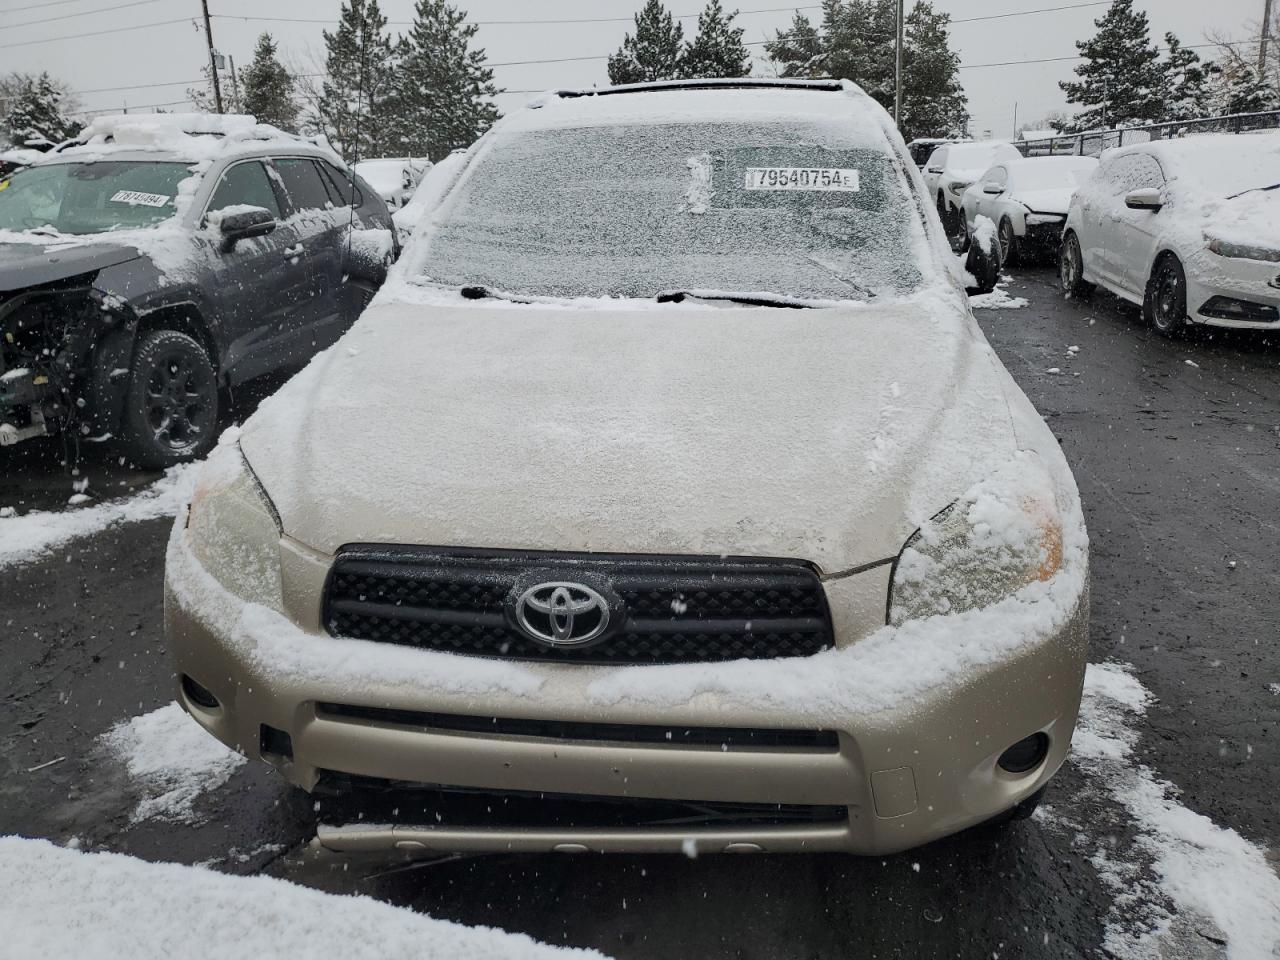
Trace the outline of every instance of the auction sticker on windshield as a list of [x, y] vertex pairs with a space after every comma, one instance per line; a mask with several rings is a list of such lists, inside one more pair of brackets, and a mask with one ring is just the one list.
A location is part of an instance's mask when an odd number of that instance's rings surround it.
[[168, 195], [153, 194], [135, 191], [121, 190], [116, 193], [110, 198], [110, 202], [123, 203], [134, 205], [140, 205], [152, 207], [164, 207], [170, 199]]
[[860, 188], [859, 171], [855, 169], [837, 168], [758, 167], [745, 169], [745, 190], [839, 191], [856, 193]]

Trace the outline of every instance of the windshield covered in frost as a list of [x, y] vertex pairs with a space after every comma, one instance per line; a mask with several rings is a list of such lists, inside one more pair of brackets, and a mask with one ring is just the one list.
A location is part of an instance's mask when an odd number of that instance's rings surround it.
[[865, 299], [909, 293], [921, 284], [923, 232], [915, 204], [886, 144], [880, 150], [856, 143], [836, 119], [828, 123], [764, 121], [633, 124], [500, 133], [461, 182], [426, 235], [424, 279], [448, 285], [480, 285], [515, 294], [572, 297], [599, 296], [648, 297], [670, 290], [756, 291], [808, 299]]
[[130, 161], [97, 161], [82, 163], [61, 163], [36, 166], [19, 172], [7, 181], [0, 181], [0, 229], [22, 231], [48, 227], [65, 234], [89, 234], [152, 226], [174, 215], [179, 183], [191, 175], [189, 164], [173, 162]]

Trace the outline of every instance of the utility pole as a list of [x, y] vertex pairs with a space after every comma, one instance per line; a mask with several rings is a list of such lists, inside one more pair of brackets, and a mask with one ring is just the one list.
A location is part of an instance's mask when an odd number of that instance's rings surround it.
[[1013, 138], [1018, 140], [1018, 127], [1017, 122], [1018, 106], [1018, 102], [1015, 100], [1013, 112]]
[[903, 67], [904, 15], [904, 0], [897, 0], [896, 42], [895, 51], [895, 90], [894, 115], [895, 125], [901, 126], [901, 118], [903, 83], [902, 71]]
[[201, 0], [209, 60], [209, 64], [217, 113], [222, 114], [224, 110], [217, 67], [215, 59], [215, 54], [211, 29], [211, 23], [207, 0]]
[[1267, 63], [1268, 43], [1270, 35], [1272, 19], [1272, 0], [1264, 0], [1264, 10], [1259, 54], [1258, 71], [1261, 79], [1265, 80], [1267, 73]]
[[[234, 62], [234, 58], [228, 55], [228, 59], [232, 89], [233, 104], [240, 105], [240, 97], [237, 77]], [[242, 107], [237, 106], [236, 109], [242, 109]]]

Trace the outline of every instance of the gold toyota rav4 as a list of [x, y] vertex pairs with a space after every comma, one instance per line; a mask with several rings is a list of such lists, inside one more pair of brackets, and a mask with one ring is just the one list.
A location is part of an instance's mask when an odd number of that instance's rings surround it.
[[546, 95], [502, 120], [472, 148], [421, 222], [387, 285], [357, 324], [215, 448], [168, 546], [165, 623], [186, 710], [212, 734], [306, 790], [342, 798], [318, 828], [319, 844], [336, 851], [896, 851], [1033, 807], [1067, 754], [1081, 695], [1087, 640], [1087, 539], [1074, 480], [1054, 438], [988, 346], [969, 311], [963, 278], [916, 169], [885, 111], [850, 83], [753, 80], [656, 84]]

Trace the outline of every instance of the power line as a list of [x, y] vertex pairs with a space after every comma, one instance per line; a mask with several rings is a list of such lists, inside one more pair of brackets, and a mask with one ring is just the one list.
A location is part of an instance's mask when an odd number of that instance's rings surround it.
[[84, 0], [44, 0], [44, 2], [36, 3], [23, 6], [0, 9], [0, 14], [6, 14], [19, 12], [32, 9], [46, 9], [53, 6], [66, 5], [67, 3], [80, 2]]
[[188, 17], [179, 19], [160, 21], [124, 27], [99, 30], [88, 32], [34, 40], [26, 40], [12, 43], [0, 44], [0, 49], [7, 49], [82, 38], [103, 36], [109, 34], [134, 31], [147, 28], [192, 22], [192, 18]]
[[16, 23], [5, 23], [3, 28], [8, 29], [66, 20], [89, 15], [105, 13], [132, 7], [160, 2], [160, 0], [131, 0], [129, 2], [112, 6], [41, 19]]
[[1080, 9], [1099, 6], [1106, 6], [1111, 4], [1112, 0], [1090, 0], [1090, 2], [1080, 3], [1021, 11], [1016, 11], [1005, 13], [957, 19], [952, 19], [950, 23], [955, 24], [1004, 19], [1014, 17], [1067, 10]]
[[[132, 110], [140, 110], [189, 104], [191, 101], [187, 99], [178, 100], [159, 103], [132, 105], [127, 105], [127, 109]], [[107, 107], [103, 108], [85, 109], [77, 112], [88, 114], [109, 113], [118, 112], [123, 108], [119, 107]]]
[[[633, 16], [566, 19], [481, 20], [468, 22], [480, 26], [558, 24], [577, 24], [621, 22], [626, 23], [633, 22]], [[331, 18], [293, 18], [216, 13], [213, 18], [243, 21], [315, 24], [327, 24], [332, 25], [335, 21]], [[805, 5], [767, 8], [737, 11], [738, 15], [822, 9], [820, 4]], [[405, 20], [387, 20], [388, 26], [410, 26], [415, 21]], [[698, 13], [674, 15], [675, 19], [695, 19], [701, 15]]]

